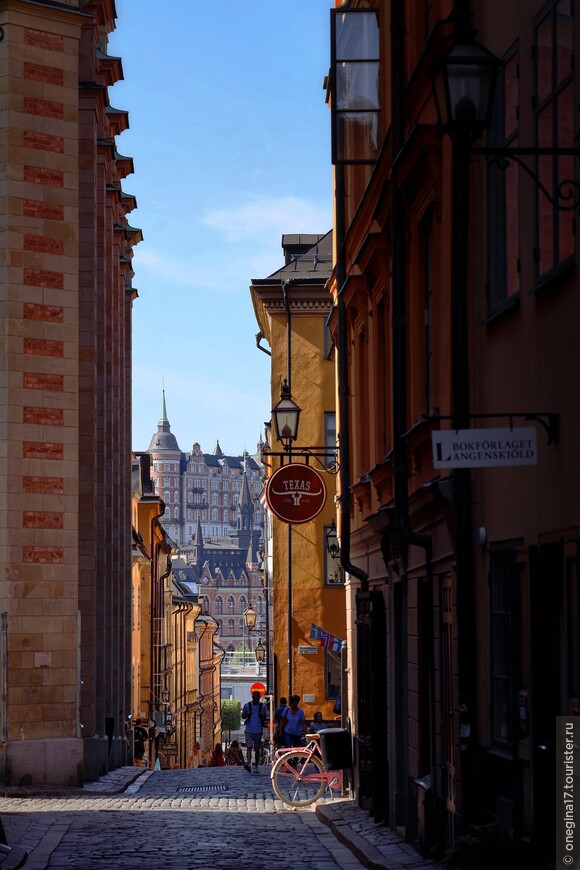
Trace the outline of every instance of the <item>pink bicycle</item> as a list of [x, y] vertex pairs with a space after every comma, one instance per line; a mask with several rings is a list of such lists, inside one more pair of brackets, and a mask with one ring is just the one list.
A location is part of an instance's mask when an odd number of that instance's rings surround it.
[[324, 769], [318, 734], [310, 735], [309, 743], [304, 747], [278, 749], [275, 754], [276, 759], [271, 772], [272, 785], [278, 798], [292, 807], [302, 807], [310, 805], [320, 798], [328, 787], [332, 797], [332, 789], [342, 789], [342, 770], [330, 771]]

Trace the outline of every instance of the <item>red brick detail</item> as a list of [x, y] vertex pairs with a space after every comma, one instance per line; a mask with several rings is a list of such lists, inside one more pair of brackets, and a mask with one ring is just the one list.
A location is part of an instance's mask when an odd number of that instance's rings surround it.
[[25, 476], [23, 476], [23, 493], [58, 494], [64, 494], [64, 479], [60, 477]]
[[26, 250], [61, 255], [64, 251], [64, 244], [63, 240], [48, 237], [29, 234], [25, 234], [23, 249]]
[[61, 52], [64, 50], [63, 39], [62, 35], [47, 32], [31, 28], [25, 28], [24, 37], [24, 43], [27, 45], [36, 46]]
[[33, 63], [25, 62], [23, 70], [23, 77], [26, 79], [57, 85], [63, 85], [64, 78], [62, 69]]
[[29, 199], [23, 201], [23, 212], [25, 216], [50, 220], [61, 221], [64, 219], [64, 206], [59, 204], [53, 204], [35, 200]]
[[25, 268], [23, 271], [23, 283], [32, 286], [49, 287], [57, 289], [64, 289], [64, 275], [62, 272]]
[[[25, 441], [23, 444], [23, 458], [39, 459], [44, 460], [63, 460], [64, 456], [64, 448], [62, 443], [54, 442], [35, 442]], [[30, 480], [31, 478], [26, 478]]]
[[59, 102], [46, 100], [38, 98], [24, 97], [24, 112], [35, 115], [58, 119], [63, 119], [64, 115], [64, 104]]
[[30, 148], [57, 153], [64, 153], [64, 137], [57, 136], [31, 131], [24, 131], [23, 142], [24, 146]]
[[63, 341], [55, 340], [50, 340], [30, 338], [24, 338], [23, 346], [25, 354], [56, 357], [64, 357], [64, 345]]
[[32, 546], [23, 547], [22, 554], [22, 559], [24, 563], [51, 563], [49, 564], [62, 563], [64, 560], [64, 551], [62, 547]]
[[26, 165], [25, 164], [23, 174], [24, 181], [56, 187], [64, 187], [64, 172], [61, 170], [57, 170], [34, 166]]
[[60, 374], [52, 374], [29, 372], [24, 372], [23, 385], [25, 389], [34, 389], [56, 391], [62, 391], [64, 387], [64, 376]]
[[61, 512], [37, 511], [23, 511], [23, 528], [30, 528], [57, 529], [63, 529], [63, 520], [64, 514]]
[[28, 424], [64, 426], [64, 413], [62, 409], [23, 406], [23, 423]]
[[23, 310], [23, 318], [28, 319], [35, 320], [58, 323], [62, 323], [64, 319], [64, 309], [60, 306], [53, 306], [36, 303], [24, 303]]

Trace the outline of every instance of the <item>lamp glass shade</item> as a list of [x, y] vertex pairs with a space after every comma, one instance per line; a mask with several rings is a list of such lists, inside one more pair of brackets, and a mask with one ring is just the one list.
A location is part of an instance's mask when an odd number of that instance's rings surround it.
[[264, 662], [266, 650], [262, 643], [261, 644], [261, 640], [256, 647], [254, 653], [255, 651], [256, 662], [260, 663]]
[[249, 606], [247, 610], [245, 611], [244, 615], [244, 619], [246, 627], [250, 629], [254, 628], [256, 624], [256, 612]]
[[283, 396], [276, 406], [272, 409], [278, 440], [287, 442], [296, 440], [298, 430], [299, 418], [301, 410], [297, 404], [289, 396]]
[[493, 54], [474, 41], [463, 43], [456, 43], [435, 68], [432, 73], [433, 91], [440, 124], [443, 130], [451, 133], [456, 132], [477, 133], [489, 126], [493, 102], [495, 82], [499, 61]]

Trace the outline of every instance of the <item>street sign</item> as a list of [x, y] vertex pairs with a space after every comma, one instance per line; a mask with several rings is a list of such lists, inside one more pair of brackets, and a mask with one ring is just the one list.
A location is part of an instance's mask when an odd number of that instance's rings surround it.
[[534, 465], [538, 463], [536, 429], [533, 427], [509, 428], [449, 430], [440, 430], [432, 432], [433, 465], [435, 469], [442, 468], [467, 468], [530, 465]]
[[317, 653], [319, 648], [318, 647], [308, 646], [298, 646], [298, 653], [301, 654], [315, 654]]
[[301, 524], [313, 520], [322, 510], [326, 501], [326, 486], [320, 473], [309, 465], [298, 463], [289, 463], [278, 469], [268, 480], [265, 490], [265, 497], [269, 508], [274, 515], [287, 524]]
[[265, 695], [266, 689], [263, 683], [259, 682], [254, 682], [250, 688], [250, 693], [259, 692], [261, 696]]

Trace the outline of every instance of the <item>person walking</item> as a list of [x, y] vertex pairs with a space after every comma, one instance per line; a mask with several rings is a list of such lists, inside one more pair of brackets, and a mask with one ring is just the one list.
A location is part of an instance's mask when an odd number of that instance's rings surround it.
[[296, 695], [292, 695], [290, 699], [290, 704], [285, 718], [284, 733], [285, 745], [288, 747], [296, 747], [302, 745], [302, 740], [306, 727], [306, 723], [304, 711], [299, 706], [300, 696]]
[[252, 694], [252, 701], [245, 704], [242, 713], [242, 718], [245, 722], [246, 752], [246, 762], [243, 766], [249, 772], [251, 772], [251, 762], [252, 748], [254, 751], [255, 759], [254, 768], [257, 772], [259, 761], [263, 729], [267, 717], [265, 705], [260, 702], [260, 692], [255, 690]]
[[274, 713], [274, 741], [276, 746], [280, 747], [285, 745], [283, 733], [282, 720], [285, 722], [288, 709], [287, 701], [286, 697], [280, 697], [280, 702]]

